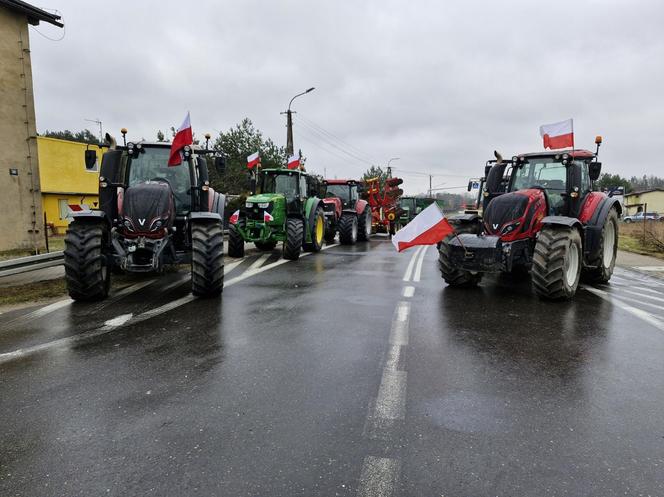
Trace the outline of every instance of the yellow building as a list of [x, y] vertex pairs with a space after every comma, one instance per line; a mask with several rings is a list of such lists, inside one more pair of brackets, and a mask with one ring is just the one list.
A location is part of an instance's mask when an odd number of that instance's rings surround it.
[[85, 169], [84, 152], [88, 147], [96, 150], [100, 161], [104, 150], [100, 150], [97, 145], [89, 145], [82, 143], [39, 136], [37, 140], [37, 145], [39, 157], [39, 168], [43, 210], [46, 215], [46, 220], [49, 230], [49, 234], [63, 234], [71, 219], [70, 204], [79, 205], [86, 205], [91, 208], [97, 207], [98, 199], [98, 180], [99, 176], [98, 167], [93, 170]]
[[632, 215], [642, 211], [649, 212], [653, 212], [664, 216], [664, 188], [656, 188], [652, 189], [629, 193], [624, 196], [624, 202], [626, 211], [625, 214]]

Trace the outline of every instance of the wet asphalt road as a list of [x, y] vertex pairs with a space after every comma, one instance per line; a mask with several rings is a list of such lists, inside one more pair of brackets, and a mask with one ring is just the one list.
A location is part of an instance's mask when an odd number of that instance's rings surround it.
[[0, 496], [190, 495], [225, 496], [612, 496], [664, 495], [664, 281], [619, 268], [611, 285], [581, 291], [571, 303], [544, 303], [532, 296], [528, 284], [500, 278], [487, 280], [475, 291], [446, 289], [437, 271], [435, 248], [396, 254], [385, 240], [351, 247], [333, 246], [295, 262], [279, 263], [279, 254], [249, 256], [238, 265], [227, 259], [226, 287], [222, 300], [191, 299], [186, 273], [170, 273], [157, 280], [139, 278], [104, 303], [84, 305], [67, 302], [0, 315]]

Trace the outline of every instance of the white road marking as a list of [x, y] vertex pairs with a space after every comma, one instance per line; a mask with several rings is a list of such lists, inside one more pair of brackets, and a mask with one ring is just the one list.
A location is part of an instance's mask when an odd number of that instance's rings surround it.
[[[159, 307], [149, 310], [126, 319], [122, 316], [119, 316], [106, 322], [106, 324], [98, 328], [80, 334], [9, 352], [0, 354], [0, 364], [2, 364], [23, 357], [28, 356], [41, 351], [73, 345], [91, 338], [100, 336], [125, 326], [141, 322], [179, 307], [191, 302], [197, 298], [191, 294], [167, 303]], [[253, 274], [257, 274], [287, 262], [291, 262], [288, 260], [281, 260], [276, 262], [262, 267], [256, 270]], [[245, 273], [224, 283], [224, 288], [231, 286], [249, 277]], [[338, 244], [325, 246], [322, 250], [338, 245]], [[300, 256], [303, 257], [311, 253], [305, 253]]]
[[402, 292], [403, 297], [408, 298], [410, 298], [414, 296], [415, 287], [411, 286], [407, 286], [403, 288], [403, 294]]
[[375, 418], [391, 420], [399, 420], [404, 419], [405, 415], [406, 392], [407, 382], [407, 372], [384, 369], [376, 401], [374, 413]]
[[271, 253], [265, 253], [267, 254], [262, 254], [258, 259], [251, 264], [247, 270], [248, 271], [254, 271], [262, 266], [266, 260], [270, 257]]
[[654, 296], [638, 292], [628, 289], [622, 289], [621, 292], [630, 294], [644, 298], [662, 302], [664, 303], [664, 298]]
[[389, 340], [390, 345], [400, 345], [398, 346], [408, 345], [409, 337], [409, 325], [410, 303], [401, 301], [395, 310], [395, 317], [392, 322], [391, 330]]
[[402, 347], [400, 345], [392, 344], [388, 350], [387, 358], [386, 360], [385, 369], [393, 371], [397, 371], [400, 361]]
[[624, 310], [639, 318], [658, 329], [664, 332], [664, 322], [658, 319], [651, 314], [641, 309], [639, 309], [623, 302], [614, 297], [609, 293], [599, 289], [590, 287], [583, 287], [588, 291]]
[[414, 266], [418, 255], [424, 247], [420, 246], [412, 255], [406, 270], [406, 272], [403, 278], [403, 281], [406, 282], [410, 281]]
[[635, 266], [634, 269], [635, 269], [643, 271], [660, 272], [664, 272], [664, 266]]
[[359, 483], [357, 497], [390, 497], [395, 495], [396, 488], [401, 470], [401, 465], [400, 461], [396, 459], [367, 456], [363, 463]]
[[617, 298], [621, 300], [626, 301], [632, 302], [640, 305], [653, 308], [657, 311], [664, 312], [664, 307], [660, 304], [651, 303], [642, 301], [634, 297], [630, 297], [622, 295], [615, 293], [610, 294], [615, 298]]
[[423, 262], [427, 251], [429, 247], [430, 246], [424, 246], [417, 263], [416, 269], [413, 277], [413, 281], [415, 282], [419, 282], [421, 277]]
[[224, 274], [228, 274], [230, 272], [242, 263], [246, 259], [242, 258], [241, 259], [228, 263], [224, 263]]
[[133, 313], [128, 313], [130, 314], [124, 314], [112, 319], [108, 320], [104, 323], [104, 326], [115, 327], [123, 325], [125, 323], [131, 319], [133, 315]]

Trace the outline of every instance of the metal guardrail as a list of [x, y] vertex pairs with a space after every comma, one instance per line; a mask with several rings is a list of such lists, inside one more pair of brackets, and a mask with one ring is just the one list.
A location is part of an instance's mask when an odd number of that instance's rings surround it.
[[64, 255], [62, 251], [13, 259], [4, 261], [0, 261], [0, 277], [12, 275], [45, 268], [61, 265], [64, 263]]

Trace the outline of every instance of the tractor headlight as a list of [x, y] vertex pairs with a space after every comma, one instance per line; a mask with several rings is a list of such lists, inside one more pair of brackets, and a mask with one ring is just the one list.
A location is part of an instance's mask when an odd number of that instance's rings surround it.
[[263, 203], [259, 203], [257, 204], [259, 208], [266, 209], [269, 207], [270, 203], [269, 202], [265, 202]]
[[125, 218], [123, 223], [124, 227], [131, 231], [135, 231], [134, 230], [133, 224], [130, 219], [126, 218]]
[[153, 231], [157, 231], [162, 228], [163, 224], [164, 224], [162, 220], [160, 219], [159, 219], [152, 223], [152, 224], [150, 228], [150, 231], [155, 232]]
[[245, 205], [246, 208], [251, 208], [253, 207], [253, 203], [251, 202], [246, 202]]

